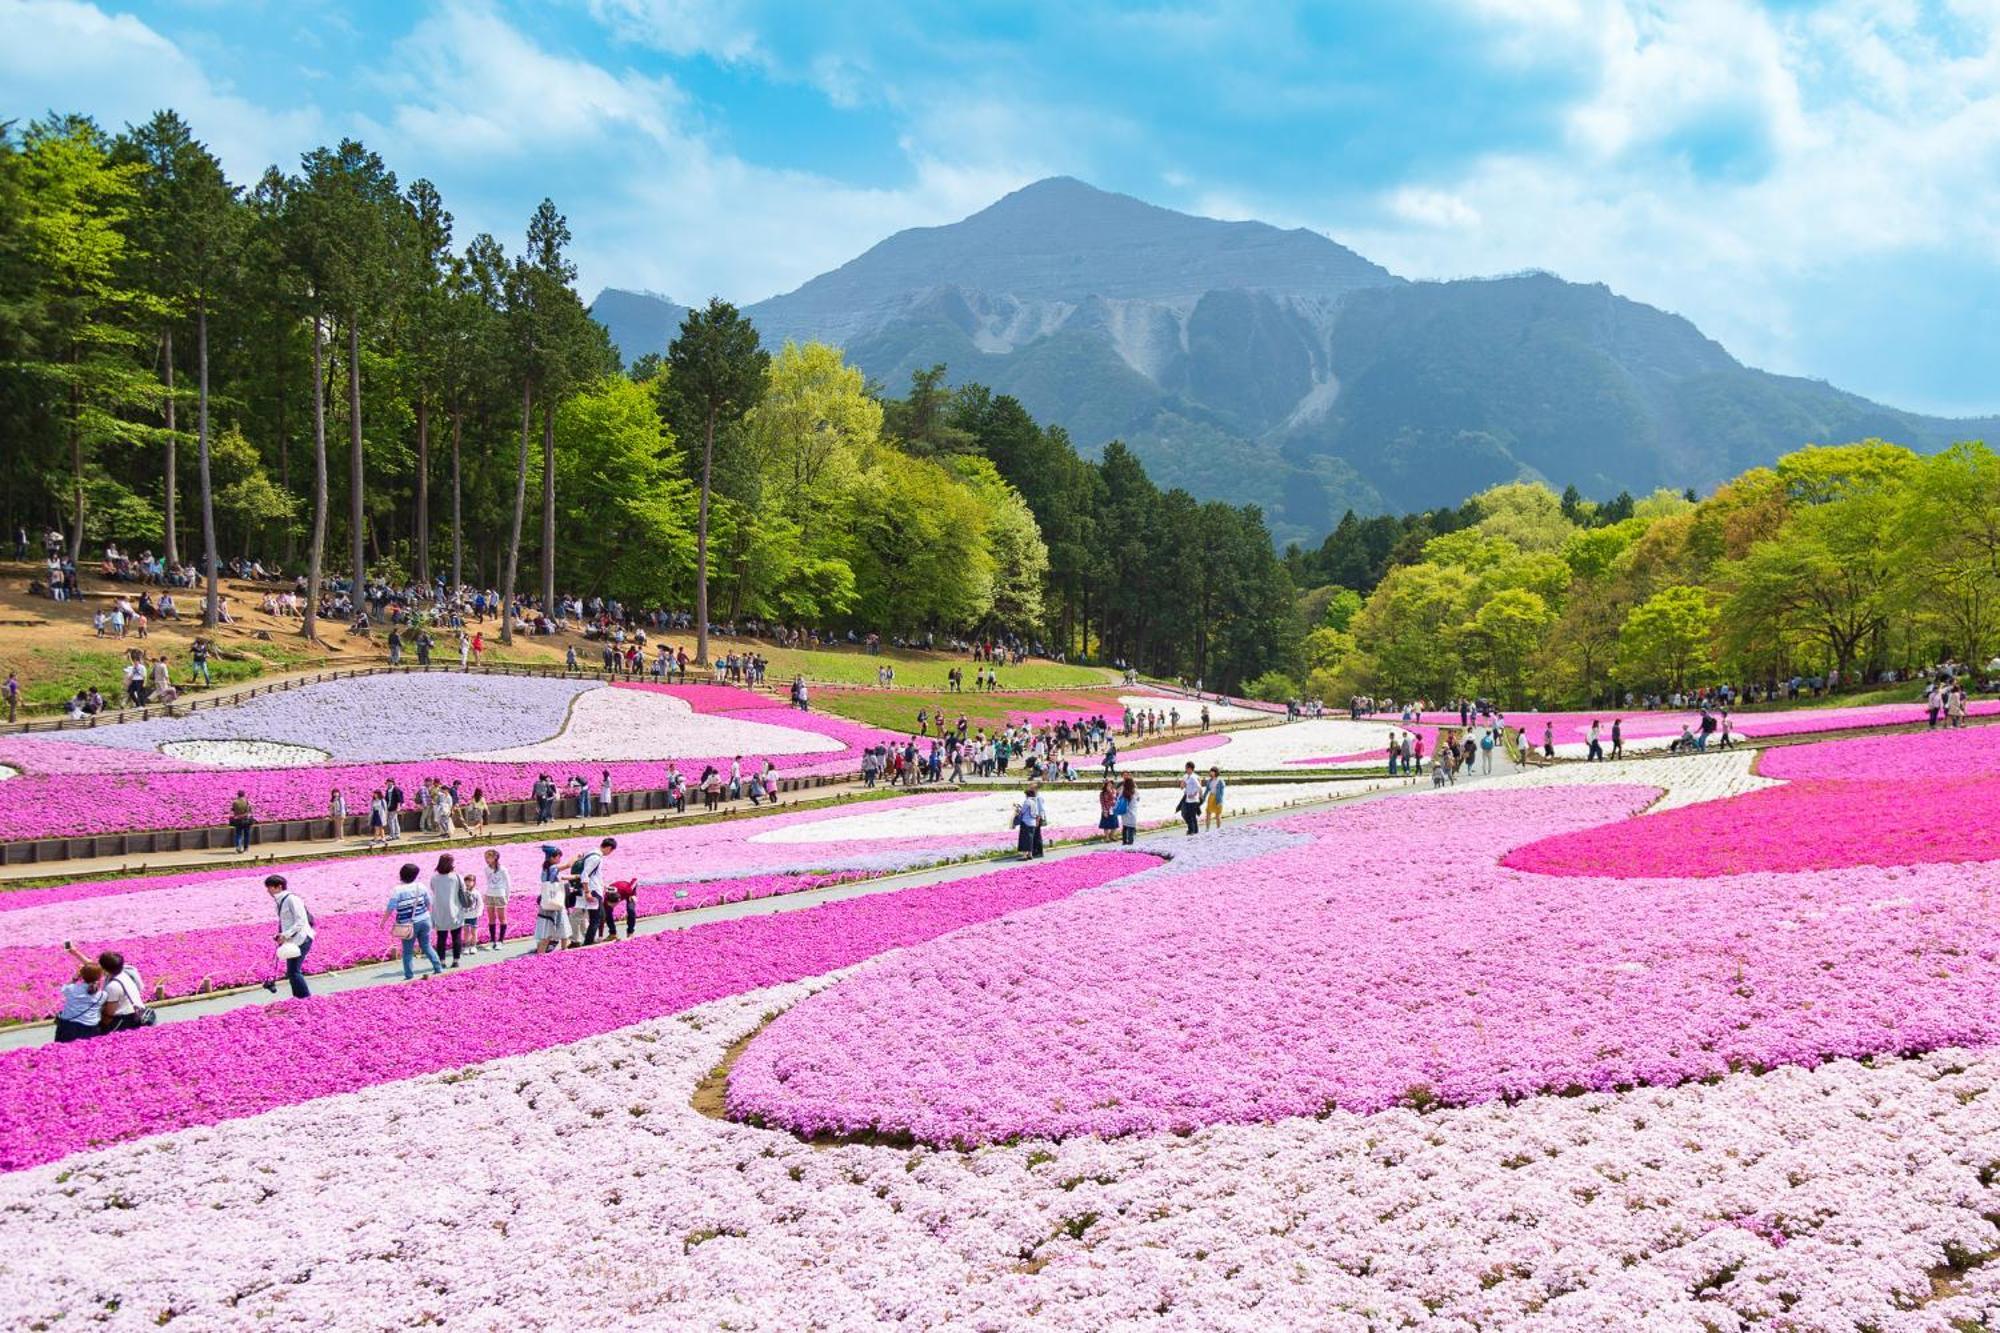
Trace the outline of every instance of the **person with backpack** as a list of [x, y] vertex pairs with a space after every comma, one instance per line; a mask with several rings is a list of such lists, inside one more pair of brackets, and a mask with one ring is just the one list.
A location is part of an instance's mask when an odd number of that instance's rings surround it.
[[543, 862], [540, 870], [537, 900], [536, 954], [547, 953], [566, 946], [570, 937], [566, 895], [563, 883], [560, 847], [546, 843], [542, 848]]
[[1223, 819], [1223, 809], [1226, 792], [1226, 785], [1219, 772], [1219, 767], [1212, 766], [1204, 788], [1206, 807], [1206, 827], [1211, 830], [1220, 829]]
[[1135, 779], [1128, 773], [1123, 779], [1119, 794], [1114, 806], [1114, 813], [1119, 821], [1121, 844], [1129, 846], [1135, 842], [1138, 823], [1139, 795]]
[[616, 838], [604, 838], [597, 851], [583, 853], [572, 866], [572, 876], [581, 883], [583, 898], [588, 916], [583, 942], [587, 945], [596, 943], [601, 930], [607, 941], [616, 938], [615, 919], [616, 896], [609, 891], [604, 878], [604, 860], [617, 849]]
[[1481, 733], [1479, 743], [1482, 775], [1491, 775], [1493, 770], [1493, 753], [1496, 743], [1496, 728], [1490, 726]]
[[[308, 998], [311, 993], [304, 977], [304, 961], [311, 948], [316, 932], [314, 919], [302, 899], [290, 890], [285, 875], [273, 874], [266, 877], [264, 884], [276, 907], [279, 926], [276, 936], [277, 956], [285, 965], [287, 981], [293, 998]], [[263, 982], [265, 990], [275, 993], [276, 980]]]
[[252, 833], [255, 823], [252, 803], [243, 789], [239, 789], [231, 805], [230, 824], [232, 830], [234, 850], [239, 854], [247, 854], [250, 848]]
[[419, 946], [432, 967], [429, 975], [439, 975], [444, 968], [431, 941], [431, 896], [416, 884], [420, 871], [416, 863], [406, 863], [399, 869], [399, 884], [392, 892], [385, 909], [383, 924], [400, 943], [402, 966], [406, 981], [414, 978], [413, 961], [416, 950]]

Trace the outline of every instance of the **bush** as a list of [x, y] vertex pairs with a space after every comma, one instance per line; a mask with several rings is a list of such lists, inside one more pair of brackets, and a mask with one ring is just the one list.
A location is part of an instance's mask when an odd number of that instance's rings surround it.
[[1300, 697], [1300, 686], [1294, 678], [1282, 671], [1268, 671], [1246, 683], [1242, 692], [1246, 697], [1271, 702], [1283, 703]]

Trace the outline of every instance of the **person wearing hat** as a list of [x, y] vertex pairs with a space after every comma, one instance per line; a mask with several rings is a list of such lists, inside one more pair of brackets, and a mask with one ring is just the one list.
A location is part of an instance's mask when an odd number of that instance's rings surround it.
[[561, 849], [553, 844], [544, 844], [541, 849], [543, 856], [538, 893], [535, 953], [546, 953], [565, 946], [569, 938], [569, 924], [565, 891], [561, 874]]
[[1017, 848], [1023, 861], [1043, 855], [1043, 830], [1046, 824], [1046, 809], [1035, 782], [1029, 782], [1014, 813], [1014, 821], [1018, 829]]

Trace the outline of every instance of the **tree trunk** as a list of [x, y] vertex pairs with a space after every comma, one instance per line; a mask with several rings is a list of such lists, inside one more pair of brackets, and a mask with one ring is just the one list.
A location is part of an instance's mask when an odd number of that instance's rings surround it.
[[530, 433], [532, 418], [532, 381], [524, 382], [516, 488], [501, 604], [501, 642], [510, 646], [513, 642], [511, 605], [513, 601], [518, 574], [519, 555], [524, 515]]
[[166, 389], [165, 410], [166, 438], [164, 456], [164, 561], [170, 570], [178, 564], [177, 523], [177, 452], [175, 386], [175, 373], [172, 330], [168, 327], [163, 336], [163, 351]]
[[416, 404], [417, 446], [415, 578], [426, 590], [431, 586], [429, 554], [430, 534], [428, 505], [429, 473], [428, 438], [428, 401], [420, 394]]
[[197, 420], [198, 464], [206, 586], [203, 619], [204, 629], [214, 629], [218, 623], [219, 589], [218, 556], [210, 462], [208, 346], [205, 301], [197, 305], [198, 414]]
[[361, 416], [361, 373], [358, 319], [350, 314], [347, 327], [349, 363], [348, 391], [350, 454], [350, 500], [352, 596], [358, 615], [366, 611], [366, 563], [364, 513], [364, 469]]
[[541, 605], [545, 614], [551, 614], [555, 603], [555, 490], [554, 467], [554, 395], [543, 402], [543, 475], [541, 559]]
[[696, 613], [697, 643], [696, 665], [709, 666], [708, 568], [707, 557], [711, 480], [715, 423], [715, 412], [711, 408], [706, 417], [705, 440], [698, 508]]
[[80, 350], [73, 345], [70, 357], [73, 377], [69, 389], [69, 440], [74, 479], [74, 505], [70, 560], [77, 568], [80, 577], [83, 560], [83, 538], [86, 513], [86, 504], [81, 429], [81, 389], [74, 377], [79, 372]]
[[[281, 478], [279, 483], [288, 497], [292, 494], [289, 467], [289, 440], [285, 419], [285, 399], [283, 379], [283, 365], [281, 361], [276, 368], [279, 389], [274, 404], [274, 412], [280, 455]], [[296, 567], [296, 541], [293, 527], [288, 521], [285, 525], [284, 558], [285, 565], [289, 570]]]
[[452, 569], [452, 592], [455, 597], [459, 588], [463, 586], [463, 553], [461, 463], [462, 408], [455, 408], [452, 415], [452, 516], [453, 538]]
[[328, 476], [326, 446], [323, 350], [321, 317], [316, 309], [312, 325], [312, 369], [314, 460], [315, 477], [312, 531], [308, 553], [306, 600], [301, 623], [301, 636], [309, 641], [317, 641], [317, 610], [321, 584], [323, 554], [328, 523]]

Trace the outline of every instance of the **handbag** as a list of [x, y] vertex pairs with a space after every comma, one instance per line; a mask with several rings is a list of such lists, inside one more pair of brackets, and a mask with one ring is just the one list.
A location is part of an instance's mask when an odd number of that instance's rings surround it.
[[409, 922], [398, 921], [392, 927], [392, 936], [398, 940], [409, 940], [414, 938], [415, 932], [413, 923]]
[[302, 950], [298, 944], [292, 941], [285, 941], [276, 948], [276, 956], [281, 961], [290, 961], [301, 957]]

